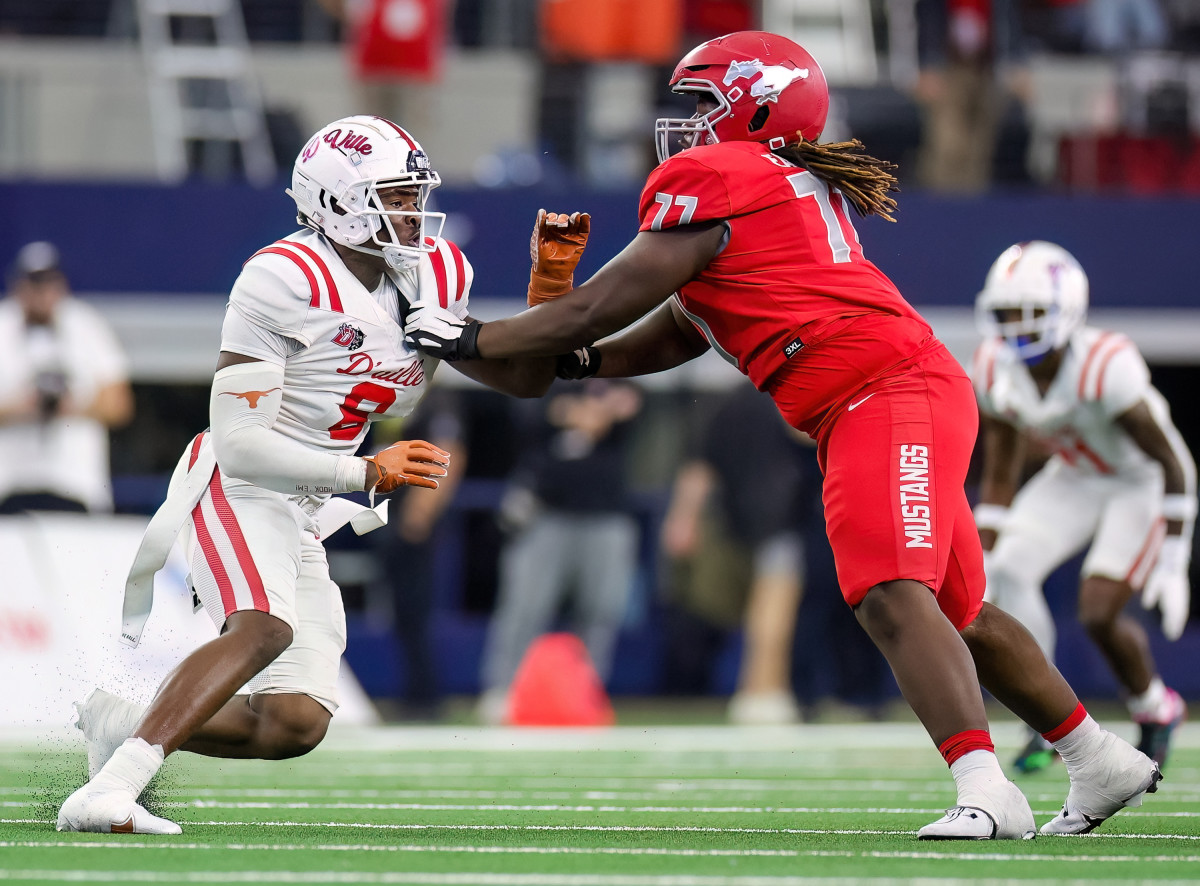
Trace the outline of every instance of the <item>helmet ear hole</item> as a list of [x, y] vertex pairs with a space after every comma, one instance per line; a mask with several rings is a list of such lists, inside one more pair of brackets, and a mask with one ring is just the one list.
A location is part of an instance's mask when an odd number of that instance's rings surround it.
[[748, 131], [752, 132], [756, 132], [760, 130], [765, 126], [770, 114], [770, 109], [766, 104], [759, 107], [751, 119], [748, 126]]

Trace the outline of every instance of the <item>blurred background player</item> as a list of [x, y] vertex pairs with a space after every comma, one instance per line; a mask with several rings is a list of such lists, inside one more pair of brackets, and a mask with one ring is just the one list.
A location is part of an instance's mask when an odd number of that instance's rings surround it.
[[[210, 429], [195, 437], [178, 464], [168, 496], [150, 523], [127, 582], [122, 639], [136, 645], [149, 612], [155, 571], [161, 567], [178, 532], [183, 529], [194, 596], [206, 609], [221, 635], [190, 654], [164, 681], [147, 709], [98, 690], [81, 705], [79, 725], [88, 741], [90, 781], [66, 799], [58, 815], [58, 830], [163, 834], [180, 833], [179, 825], [148, 813], [136, 800], [169, 754], [181, 749], [216, 757], [277, 759], [303, 755], [319, 744], [338, 705], [336, 681], [347, 634], [339, 587], [330, 579], [323, 539], [350, 520], [360, 533], [380, 526], [380, 512], [331, 495], [346, 492], [388, 493], [407, 485], [435, 488], [448, 469], [449, 454], [423, 441], [401, 441], [366, 459], [355, 455], [372, 420], [410, 413], [424, 393], [437, 365], [405, 344], [400, 323], [405, 310], [422, 301], [446, 305], [450, 316], [465, 319], [473, 271], [456, 246], [440, 236], [443, 215], [426, 211], [429, 192], [441, 183], [423, 150], [407, 131], [384, 118], [359, 116], [335, 121], [314, 134], [296, 159], [290, 191], [303, 229], [256, 252], [243, 267], [230, 296], [210, 401]], [[471, 377], [514, 395], [541, 396], [553, 379], [554, 360], [484, 361], [459, 368]]]
[[[1056, 631], [1042, 588], [1052, 571], [1090, 544], [1082, 565], [1077, 608], [1078, 618], [1107, 660], [1124, 693], [1131, 716], [1140, 728], [1139, 749], [1164, 765], [1172, 731], [1186, 715], [1185, 703], [1160, 679], [1143, 626], [1123, 608], [1138, 589], [1145, 607], [1159, 607], [1165, 637], [1178, 640], [1187, 620], [1190, 600], [1189, 567], [1197, 503], [1195, 464], [1137, 347], [1126, 336], [1085, 325], [1089, 294], [1086, 273], [1070, 253], [1053, 243], [1034, 241], [1010, 246], [993, 264], [976, 304], [984, 339], [974, 358], [973, 377], [983, 421], [983, 471], [976, 520], [986, 552], [987, 598], [1028, 626], [1048, 658], [1054, 659]], [[1022, 772], [1042, 768], [1052, 760], [1053, 750], [1035, 734], [1014, 763]], [[1030, 441], [1052, 452], [1048, 462], [1023, 486], [1019, 486]]]
[[1034, 836], [1035, 822], [1027, 800], [1003, 772], [994, 754], [980, 684], [1054, 744], [1066, 763], [1072, 784], [1061, 812], [1041, 828], [1045, 834], [1087, 833], [1126, 805], [1137, 805], [1162, 777], [1157, 764], [1093, 720], [1020, 622], [982, 599], [985, 585], [980, 543], [963, 486], [976, 436], [974, 396], [963, 369], [887, 277], [865, 258], [848, 210], [891, 217], [892, 166], [862, 153], [858, 142], [819, 145], [830, 98], [819, 64], [803, 47], [778, 35], [750, 30], [708, 41], [683, 56], [670, 79], [672, 89], [695, 98], [695, 116], [657, 121], [659, 165], [650, 175], [640, 200], [640, 231], [628, 246], [582, 286], [532, 310], [495, 322], [466, 321], [435, 305], [418, 305], [405, 320], [406, 339], [427, 353], [446, 359], [558, 354], [560, 375], [622, 377], [665, 371], [714, 348], [771, 395], [788, 422], [817, 440], [828, 530], [844, 598], [891, 666], [901, 691], [948, 764], [957, 786], [957, 805], [918, 832], [921, 839], [1022, 839]]
[[743, 382], [723, 397], [692, 446], [694, 452], [677, 470], [661, 532], [662, 549], [671, 561], [670, 597], [678, 612], [669, 631], [668, 659], [686, 682], [707, 690], [689, 671], [705, 671], [721, 635], [732, 626], [742, 628], [743, 645], [736, 690], [728, 705], [728, 718], [735, 723], [785, 723], [797, 720], [800, 712], [791, 685], [793, 639], [804, 582], [804, 545], [800, 529], [808, 496], [799, 434], [782, 421], [770, 398]]
[[107, 512], [113, 508], [109, 453], [109, 432], [130, 422], [134, 409], [126, 356], [109, 325], [93, 307], [72, 296], [56, 246], [43, 240], [26, 244], [17, 254], [8, 275], [9, 296], [0, 302], [0, 514], [39, 510]]
[[404, 678], [399, 697], [398, 715], [404, 720], [437, 720], [441, 715], [442, 687], [432, 633], [436, 593], [435, 546], [431, 544], [467, 470], [469, 449], [465, 429], [466, 416], [456, 391], [444, 385], [434, 385], [409, 418], [379, 422], [375, 427], [376, 440], [420, 437], [449, 453], [455, 469], [439, 483], [438, 490], [404, 489], [393, 495], [388, 526], [368, 536], [380, 566], [380, 581], [387, 589], [393, 633], [399, 642]]
[[636, 519], [630, 513], [627, 478], [632, 422], [641, 409], [642, 397], [637, 387], [624, 381], [556, 381], [543, 403], [518, 404], [517, 430], [522, 458], [501, 507], [501, 516], [510, 534], [501, 554], [498, 595], [484, 647], [478, 715], [482, 723], [504, 723], [509, 711], [509, 689], [525, 652], [539, 635], [551, 629], [565, 608], [570, 629], [582, 639], [601, 681], [610, 675], [616, 643], [637, 570], [640, 533]]

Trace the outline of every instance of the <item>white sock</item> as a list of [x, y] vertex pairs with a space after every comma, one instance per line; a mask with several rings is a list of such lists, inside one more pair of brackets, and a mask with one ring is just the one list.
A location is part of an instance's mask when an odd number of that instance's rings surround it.
[[127, 737], [132, 735], [141, 719], [147, 709], [147, 705], [141, 705], [118, 697], [119, 704], [111, 711], [109, 723], [118, 735], [122, 734]]
[[1132, 717], [1137, 718], [1153, 717], [1159, 710], [1166, 700], [1166, 687], [1159, 676], [1155, 676], [1151, 681], [1147, 689], [1142, 693], [1136, 696], [1131, 696], [1127, 701], [1127, 707]]
[[162, 745], [150, 745], [140, 737], [128, 738], [116, 751], [91, 782], [95, 787], [126, 792], [136, 800], [165, 761]]
[[949, 767], [955, 780], [959, 805], [978, 805], [980, 794], [986, 787], [998, 781], [1002, 782], [1007, 780], [994, 752], [978, 749], [967, 753], [960, 757]]
[[1090, 715], [1086, 715], [1084, 719], [1068, 734], [1052, 744], [1063, 760], [1069, 766], [1078, 761], [1084, 753], [1086, 748], [1095, 737], [1099, 736], [1102, 731], [1098, 724]]

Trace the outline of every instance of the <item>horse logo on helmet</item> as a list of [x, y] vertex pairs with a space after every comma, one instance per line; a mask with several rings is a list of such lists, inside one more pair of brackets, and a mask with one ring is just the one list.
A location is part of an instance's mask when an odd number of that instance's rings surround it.
[[749, 93], [760, 105], [769, 101], [778, 102], [779, 95], [788, 86], [797, 80], [808, 79], [810, 72], [808, 68], [789, 68], [782, 65], [765, 65], [758, 59], [747, 61], [732, 61], [723, 80], [724, 86], [729, 86], [741, 79], [750, 81]]

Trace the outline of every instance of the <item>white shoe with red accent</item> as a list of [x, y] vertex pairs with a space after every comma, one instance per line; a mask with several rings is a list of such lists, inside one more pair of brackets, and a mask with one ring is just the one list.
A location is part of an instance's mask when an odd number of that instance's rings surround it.
[[173, 822], [153, 815], [123, 791], [97, 789], [89, 784], [80, 788], [67, 798], [60, 809], [57, 820], [57, 831], [162, 835], [173, 835], [182, 833], [181, 828]]
[[917, 835], [920, 840], [977, 840], [1000, 839], [1024, 840], [1035, 838], [1036, 827], [1029, 803], [1018, 787], [1010, 780], [992, 782], [982, 789], [965, 793], [959, 797], [960, 805], [949, 809], [942, 818], [921, 828]]
[[1140, 806], [1146, 793], [1155, 793], [1162, 776], [1159, 765], [1131, 745], [1110, 732], [1102, 731], [1096, 737], [1096, 747], [1083, 761], [1075, 764], [1066, 763], [1072, 783], [1060, 814], [1042, 826], [1041, 833], [1051, 835], [1069, 835], [1089, 833], [1122, 808]]

